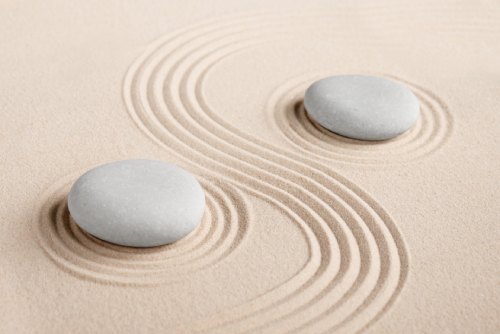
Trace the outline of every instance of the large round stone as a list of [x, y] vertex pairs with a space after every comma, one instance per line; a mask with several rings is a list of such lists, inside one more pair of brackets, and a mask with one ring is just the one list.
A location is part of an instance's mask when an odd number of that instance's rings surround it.
[[325, 78], [315, 82], [308, 88], [305, 94], [304, 103], [306, 110], [311, 118], [325, 128], [342, 136], [363, 140], [385, 140], [395, 137], [411, 128], [417, 120], [420, 112], [419, 101], [412, 91], [405, 86], [395, 81], [380, 77], [357, 75], [340, 75]]
[[68, 196], [68, 205], [70, 213], [76, 223], [88, 233], [106, 241], [120, 245], [136, 247], [148, 247], [162, 245], [174, 242], [184, 237], [196, 228], [202, 219], [205, 207], [205, 196], [202, 188], [193, 175], [177, 166], [160, 161], [148, 160], [124, 160], [103, 165], [95, 168], [82, 175], [74, 184]]

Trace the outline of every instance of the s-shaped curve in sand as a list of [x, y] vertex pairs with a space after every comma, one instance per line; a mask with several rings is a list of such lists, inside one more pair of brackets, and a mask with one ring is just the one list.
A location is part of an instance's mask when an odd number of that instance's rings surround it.
[[[123, 91], [127, 109], [138, 126], [157, 143], [183, 160], [197, 174], [207, 174], [231, 184], [242, 191], [258, 197], [279, 208], [301, 226], [310, 246], [310, 254], [308, 264], [291, 279], [262, 295], [210, 318], [203, 319], [178, 329], [193, 331], [221, 330], [229, 332], [251, 331], [280, 332], [300, 331], [319, 332], [336, 330], [354, 332], [367, 327], [391, 306], [403, 286], [408, 272], [408, 256], [404, 242], [394, 222], [381, 206], [360, 188], [321, 163], [313, 164], [296, 153], [285, 151], [241, 132], [218, 118], [203, 96], [203, 76], [218, 59], [248, 46], [266, 42], [269, 36], [287, 33], [287, 20], [275, 17], [257, 16], [208, 22], [161, 39], [150, 47], [134, 62], [126, 76]], [[316, 19], [308, 23], [314, 28]], [[267, 35], [261, 34], [264, 26]]]

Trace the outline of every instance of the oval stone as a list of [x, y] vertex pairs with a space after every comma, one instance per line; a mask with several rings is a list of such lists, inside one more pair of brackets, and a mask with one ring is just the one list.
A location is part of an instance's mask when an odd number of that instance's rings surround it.
[[310, 117], [319, 124], [325, 128], [340, 135], [356, 139], [373, 141], [390, 139], [403, 133], [409, 129], [416, 123], [420, 112], [419, 101], [412, 91], [405, 86], [395, 81], [380, 77], [359, 75], [340, 75], [325, 78], [315, 82], [307, 89], [304, 99], [304, 105]]
[[193, 175], [177, 166], [160, 161], [150, 160], [124, 160], [103, 165], [95, 168], [82, 175], [73, 185], [68, 196], [68, 206], [70, 213], [77, 225], [90, 234], [100, 239], [119, 245], [137, 247], [150, 247], [172, 243], [184, 237], [196, 228], [201, 221], [205, 207], [205, 196], [202, 187]]

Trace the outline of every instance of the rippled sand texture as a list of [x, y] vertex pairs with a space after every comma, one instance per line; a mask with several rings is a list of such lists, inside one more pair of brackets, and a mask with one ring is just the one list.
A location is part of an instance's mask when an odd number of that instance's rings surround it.
[[[7, 77], [1, 80], [7, 117], [0, 127], [2, 166], [0, 257], [0, 292], [6, 301], [0, 308], [0, 332], [58, 332], [279, 333], [495, 332], [500, 311], [494, 267], [498, 265], [498, 246], [493, 232], [500, 212], [496, 182], [500, 177], [498, 97], [500, 65], [496, 58], [500, 28], [500, 5], [493, 3], [442, 3], [316, 4], [312, 2], [288, 2], [285, 11], [269, 3], [212, 5], [188, 1], [176, 4], [82, 5], [78, 12], [49, 2], [46, 9], [11, 4], [4, 15], [7, 53], [0, 56]], [[87, 234], [76, 225], [67, 209], [67, 193], [78, 176], [94, 165], [125, 158], [154, 158], [176, 163], [196, 174], [205, 190], [207, 205], [202, 224], [184, 239], [168, 246], [140, 249], [112, 245]], [[307, 85], [324, 76], [347, 73], [372, 74], [386, 77], [408, 86], [421, 101], [421, 115], [415, 127], [397, 138], [381, 142], [363, 142], [335, 135], [310, 120], [302, 102]], [[47, 18], [56, 12], [58, 20]]]
[[74, 222], [68, 211], [66, 196], [69, 191], [69, 186], [77, 179], [73, 178], [70, 182], [47, 194], [48, 200], [40, 210], [40, 215], [37, 219], [39, 223], [37, 227], [41, 245], [53, 261], [61, 267], [85, 279], [128, 285], [153, 285], [166, 282], [182, 280], [183, 275], [187, 275], [194, 270], [200, 270], [221, 260], [235, 249], [247, 230], [249, 219], [245, 200], [240, 192], [232, 187], [207, 183], [203, 183], [207, 202], [207, 210], [202, 222], [196, 231], [173, 245], [159, 247], [139, 249], [114, 245], [98, 239], [82, 231]]
[[[272, 292], [259, 297], [260, 312], [255, 312], [254, 299], [251, 308], [244, 304], [237, 307], [237, 311], [220, 314], [213, 320], [218, 327], [251, 329], [248, 318], [266, 330], [305, 329], [329, 330], [350, 325], [352, 330], [363, 327], [388, 306], [402, 287], [406, 276], [407, 267], [406, 250], [395, 225], [382, 208], [355, 186], [338, 175], [331, 169], [323, 169], [305, 164], [294, 155], [273, 147], [237, 130], [215, 115], [203, 98], [202, 76], [208, 67], [222, 56], [261, 39], [255, 32], [255, 27], [264, 24], [279, 26], [279, 18], [255, 18], [251, 17], [210, 23], [162, 40], [145, 53], [132, 67], [125, 80], [124, 96], [132, 116], [145, 131], [169, 149], [176, 149], [199, 164], [218, 173], [218, 178], [225, 178], [284, 211], [297, 221], [307, 239], [310, 254], [308, 262], [301, 272], [283, 285], [275, 287]], [[247, 41], [241, 31], [250, 31]]]

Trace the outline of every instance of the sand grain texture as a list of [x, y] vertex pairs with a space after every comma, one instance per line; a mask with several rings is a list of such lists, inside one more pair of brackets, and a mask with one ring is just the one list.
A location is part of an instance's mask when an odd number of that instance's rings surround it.
[[[281, 11], [282, 1], [245, 4], [219, 0], [214, 6], [185, 0], [180, 4], [119, 4], [86, 3], [73, 6], [52, 2], [43, 5], [8, 3], [0, 15], [2, 59], [0, 145], [1, 159], [0, 292], [4, 301], [0, 307], [0, 332], [196, 332], [237, 333], [408, 332], [493, 333], [498, 331], [500, 311], [498, 287], [498, 236], [500, 157], [498, 150], [500, 71], [499, 61], [500, 7], [497, 2], [384, 2], [352, 4], [292, 1]], [[72, 183], [88, 168], [110, 161], [131, 158], [161, 159], [178, 164], [198, 176], [206, 192], [207, 206], [203, 221], [194, 232], [176, 244], [148, 249], [135, 249], [108, 244], [81, 231], [68, 213], [66, 198]], [[309, 119], [302, 103], [306, 86], [324, 76], [350, 73], [385, 76], [408, 86], [421, 101], [421, 118], [410, 131], [389, 141], [365, 143], [331, 134]]]

